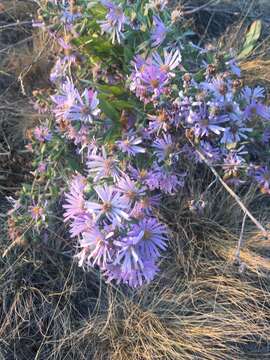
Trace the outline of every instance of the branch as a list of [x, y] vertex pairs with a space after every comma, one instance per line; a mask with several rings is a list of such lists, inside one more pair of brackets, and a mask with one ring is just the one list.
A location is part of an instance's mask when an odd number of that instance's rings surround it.
[[[205, 164], [209, 167], [212, 172], [231, 196], [233, 197], [243, 211], [245, 215], [249, 217], [251, 221], [255, 224], [258, 229], [262, 231], [264, 236], [267, 238], [269, 237], [269, 233], [268, 232], [258, 220], [254, 217], [243, 203], [239, 197], [227, 184], [220, 176], [217, 172], [214, 167], [210, 165], [208, 161], [205, 157], [199, 150], [195, 148], [198, 154]], [[194, 147], [195, 147], [191, 140], [189, 140]]]

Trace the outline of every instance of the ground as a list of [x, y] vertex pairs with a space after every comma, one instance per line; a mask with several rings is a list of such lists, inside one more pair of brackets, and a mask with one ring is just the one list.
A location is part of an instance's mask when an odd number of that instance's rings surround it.
[[[170, 249], [161, 265], [162, 269], [157, 279], [150, 285], [134, 291], [111, 284], [106, 284], [97, 270], [85, 274], [72, 260], [72, 245], [66, 235], [66, 226], [51, 230], [50, 240], [37, 245], [21, 243], [11, 246], [7, 233], [7, 213], [9, 205], [6, 196], [15, 194], [21, 183], [29, 181], [30, 156], [25, 149], [27, 129], [43, 119], [37, 116], [30, 103], [32, 91], [46, 88], [53, 50], [39, 34], [32, 34], [31, 19], [37, 8], [33, 1], [0, 1], [0, 95], [1, 99], [0, 126], [0, 357], [6, 360], [42, 359], [110, 359], [114, 360], [197, 359], [213, 360], [234, 359], [269, 359], [270, 319], [270, 292], [269, 270], [270, 240], [265, 237], [247, 220], [240, 260], [236, 259], [235, 254], [243, 219], [243, 213], [234, 199], [227, 194], [219, 183], [214, 184], [208, 199], [207, 209], [203, 216], [191, 215], [180, 194], [170, 204], [170, 209], [165, 203], [162, 215], [172, 231]], [[270, 14], [268, 1], [186, 1], [181, 2], [195, 11], [187, 18], [202, 43], [211, 42], [219, 46], [238, 48], [241, 44], [241, 36], [255, 19], [263, 19], [263, 35], [252, 55], [242, 61], [245, 81], [269, 87], [270, 78], [268, 49]], [[251, 189], [243, 193], [243, 202], [266, 227], [269, 222], [270, 200]], [[188, 184], [191, 194], [200, 194], [204, 188], [204, 181]], [[202, 174], [202, 179], [212, 174]], [[22, 22], [16, 25], [17, 18]]]

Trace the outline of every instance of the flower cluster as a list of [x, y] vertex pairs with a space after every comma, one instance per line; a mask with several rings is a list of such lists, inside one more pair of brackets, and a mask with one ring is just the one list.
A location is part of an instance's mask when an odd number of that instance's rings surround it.
[[[22, 191], [22, 199], [11, 214], [22, 218], [24, 208], [28, 217], [39, 234], [46, 229], [46, 222], [52, 212], [47, 210], [62, 199], [64, 221], [70, 225], [70, 236], [77, 241], [78, 251], [75, 256], [79, 265], [85, 269], [97, 266], [108, 280], [137, 287], [152, 280], [158, 271], [158, 265], [168, 245], [169, 229], [159, 219], [163, 198], [174, 196], [180, 191], [185, 194], [185, 183], [190, 177], [190, 168], [203, 163], [216, 168], [227, 183], [236, 188], [247, 182], [254, 182], [263, 193], [270, 193], [270, 173], [268, 165], [261, 154], [269, 152], [269, 132], [270, 108], [264, 104], [265, 90], [259, 86], [252, 88], [243, 85], [240, 71], [235, 58], [227, 54], [216, 56], [210, 51], [184, 41], [180, 43], [179, 30], [171, 22], [166, 0], [152, 0], [147, 4], [128, 1], [112, 2], [105, 0], [87, 6], [85, 0], [64, 2], [50, 1], [47, 5], [42, 24], [59, 47], [59, 53], [50, 75], [53, 91], [46, 97], [39, 96], [34, 103], [39, 112], [48, 116], [48, 121], [31, 132], [31, 149], [36, 155], [33, 187]], [[204, 200], [192, 200], [186, 195], [188, 207], [194, 214], [202, 214], [206, 205]], [[56, 14], [60, 20], [58, 24], [50, 23], [51, 18], [56, 19]], [[63, 178], [70, 178], [66, 189]]]

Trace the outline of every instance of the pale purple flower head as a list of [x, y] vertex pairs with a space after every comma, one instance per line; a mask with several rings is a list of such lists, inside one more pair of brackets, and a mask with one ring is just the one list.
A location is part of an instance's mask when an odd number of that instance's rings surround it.
[[143, 147], [139, 145], [142, 144], [142, 139], [131, 133], [125, 137], [125, 139], [117, 141], [116, 143], [119, 149], [124, 153], [125, 153], [130, 156], [134, 156], [137, 154], [141, 153], [145, 153], [146, 149]]
[[112, 186], [104, 185], [105, 186], [98, 185], [94, 189], [99, 198], [99, 202], [89, 201], [86, 202], [86, 207], [89, 212], [93, 215], [95, 222], [97, 222], [104, 217], [113, 223], [121, 224], [122, 220], [129, 220], [128, 210], [129, 212], [129, 204], [126, 198]]
[[82, 125], [78, 131], [73, 125], [69, 124], [68, 123], [66, 135], [68, 139], [73, 140], [74, 144], [79, 147], [84, 148], [89, 144], [91, 140], [89, 136], [90, 130], [88, 126], [86, 125]]
[[268, 167], [266, 166], [260, 166], [262, 167], [257, 168], [254, 175], [255, 179], [259, 185], [262, 192], [265, 193], [270, 194], [270, 171]]
[[55, 105], [55, 107], [53, 110], [57, 119], [57, 120], [66, 119], [66, 117], [72, 105], [74, 105], [75, 101], [79, 96], [78, 90], [75, 87], [72, 81], [68, 78], [66, 78], [61, 87], [59, 93], [53, 96], [51, 96], [51, 98]]
[[40, 162], [37, 168], [37, 170], [39, 173], [43, 173], [46, 172], [47, 166], [46, 162]]
[[32, 219], [36, 221], [40, 220], [44, 221], [45, 219], [45, 215], [44, 208], [37, 204], [35, 204], [31, 206], [30, 205], [29, 209]]
[[63, 206], [65, 210], [64, 215], [65, 221], [76, 218], [78, 215], [82, 215], [85, 214], [85, 203], [84, 192], [87, 182], [86, 183], [86, 178], [81, 175], [78, 175], [74, 176], [70, 184], [69, 188], [69, 192], [65, 194], [65, 198], [66, 202]]
[[264, 104], [254, 101], [256, 100], [251, 100], [253, 101], [245, 108], [244, 115], [244, 117], [247, 119], [251, 119], [255, 116], [258, 116], [263, 118], [266, 120], [270, 120], [270, 111], [269, 107], [265, 106]]
[[175, 143], [174, 143], [170, 134], [163, 134], [163, 137], [158, 139], [154, 141], [153, 146], [155, 148], [154, 153], [159, 161], [162, 161], [173, 158], [172, 157], [175, 149]]
[[116, 190], [123, 194], [123, 198], [124, 198], [130, 203], [140, 200], [145, 193], [146, 188], [144, 187], [139, 186], [139, 184], [135, 181], [131, 180], [126, 174], [125, 176], [121, 177], [117, 183], [116, 186]]
[[225, 99], [230, 100], [232, 99], [232, 96], [230, 84], [220, 76], [216, 76], [218, 77], [212, 78], [210, 82], [202, 82], [200, 85], [201, 88], [208, 91], [213, 95], [215, 100], [224, 102]]
[[89, 232], [92, 229], [93, 225], [93, 220], [92, 215], [86, 212], [82, 212], [81, 214], [74, 216], [70, 225], [70, 233], [71, 237], [76, 237], [80, 235], [85, 232]]
[[153, 28], [151, 34], [152, 47], [156, 47], [162, 44], [163, 41], [165, 40], [168, 30], [163, 22], [159, 17], [155, 16], [153, 18]]
[[168, 81], [168, 76], [165, 72], [161, 71], [159, 67], [154, 65], [151, 65], [144, 67], [141, 73], [140, 77], [143, 83], [146, 87], [146, 89], [149, 93], [153, 93], [156, 96], [160, 96], [164, 91]]
[[121, 39], [124, 38], [123, 29], [124, 25], [129, 22], [128, 21], [122, 9], [119, 5], [114, 4], [111, 2], [104, 0], [102, 2], [102, 3], [108, 10], [108, 12], [106, 16], [106, 20], [102, 21], [99, 21], [101, 27], [102, 33], [106, 33], [110, 34], [112, 41], [113, 45], [116, 41], [121, 44]]
[[161, 195], [157, 193], [157, 195], [150, 196], [146, 195], [142, 197], [139, 201], [136, 202], [133, 208], [130, 213], [130, 217], [138, 219], [144, 218], [147, 214], [147, 216], [151, 216], [153, 213], [154, 208], [157, 208], [160, 204], [161, 199]]
[[76, 98], [76, 102], [72, 105], [66, 115], [66, 119], [73, 121], [81, 121], [87, 123], [92, 123], [94, 118], [95, 117], [100, 113], [100, 109], [98, 108], [99, 102], [98, 98], [97, 97], [97, 92], [95, 92], [91, 90], [85, 89], [82, 95], [78, 95]]
[[186, 175], [185, 173], [181, 174], [178, 174], [164, 167], [159, 166], [156, 164], [154, 164], [153, 169], [149, 171], [148, 176], [145, 182], [151, 191], [152, 190], [158, 189], [167, 194], [171, 194], [178, 190], [179, 188], [184, 186], [184, 179]]
[[81, 239], [79, 241], [79, 246], [83, 249], [76, 256], [79, 260], [79, 266], [88, 266], [86, 267], [98, 265], [102, 269], [106, 268], [107, 263], [112, 262], [111, 253], [111, 247], [109, 241], [113, 234], [114, 233], [105, 234], [98, 229], [97, 227], [93, 227], [93, 228], [83, 234]]
[[159, 66], [160, 70], [164, 72], [170, 76], [170, 77], [174, 77], [175, 75], [173, 71], [173, 70], [179, 66], [182, 58], [180, 52], [177, 48], [176, 50], [172, 50], [169, 52], [166, 50], [163, 51], [164, 57], [164, 61], [161, 57], [158, 53], [159, 52], [154, 52], [152, 56], [153, 56], [153, 64]]
[[82, 14], [78, 12], [75, 12], [71, 11], [67, 6], [62, 12], [61, 17], [61, 21], [67, 26], [68, 30], [71, 30], [73, 27], [74, 22], [78, 19], [82, 17]]
[[160, 112], [154, 115], [148, 115], [148, 119], [150, 120], [149, 125], [149, 129], [150, 133], [158, 133], [162, 130], [166, 132], [170, 127], [172, 121], [169, 115], [165, 110], [161, 110]]
[[227, 121], [228, 121], [228, 117], [225, 115], [217, 116], [210, 114], [206, 105], [201, 105], [203, 106], [200, 106], [198, 111], [195, 111], [191, 110], [187, 119], [187, 123], [194, 125], [194, 134], [198, 137], [210, 136], [208, 134], [213, 133], [218, 135], [222, 134], [220, 133], [225, 130], [224, 127], [219, 126], [222, 124]]
[[[202, 140], [200, 142], [200, 148], [204, 155], [210, 163], [215, 163], [221, 160], [222, 153], [220, 149], [220, 148], [212, 146], [209, 142]], [[200, 157], [199, 159], [198, 157], [198, 161], [201, 161]], [[194, 150], [193, 148], [193, 152], [194, 154]]]
[[233, 183], [237, 185], [238, 184], [240, 184], [240, 180], [238, 179], [240, 170], [243, 165], [245, 165], [245, 161], [243, 157], [241, 155], [246, 153], [241, 151], [242, 148], [239, 149], [230, 151], [224, 159], [224, 164], [222, 167], [224, 171], [224, 175], [226, 179], [231, 179], [229, 178], [235, 179]]
[[50, 81], [53, 83], [55, 83], [62, 80], [66, 75], [67, 68], [67, 64], [64, 62], [59, 58], [58, 58], [50, 73]]
[[119, 179], [120, 174], [120, 170], [117, 165], [118, 161], [111, 156], [108, 156], [104, 147], [102, 149], [102, 155], [96, 155], [95, 151], [93, 154], [89, 154], [87, 164], [88, 170], [90, 175], [93, 176], [95, 182], [96, 182], [103, 178], [107, 178], [111, 177], [115, 180]]
[[143, 259], [143, 268], [133, 269], [129, 272], [124, 272], [121, 265], [112, 264], [108, 264], [104, 274], [107, 278], [109, 282], [114, 281], [118, 284], [121, 282], [131, 287], [136, 288], [141, 286], [145, 283], [150, 283], [154, 278], [159, 270], [155, 263], [152, 259], [148, 260]]
[[242, 98], [247, 104], [247, 105], [244, 111], [244, 117], [247, 119], [251, 119], [255, 116], [258, 116], [263, 118], [267, 120], [270, 120], [270, 111], [269, 107], [266, 106], [260, 102], [265, 96], [265, 91], [263, 87], [257, 86], [256, 88], [252, 89], [250, 87], [246, 86], [242, 91]]
[[132, 287], [141, 286], [144, 282], [148, 283], [153, 279], [157, 271], [157, 267], [155, 263], [156, 259], [161, 256], [160, 251], [166, 249], [167, 245], [168, 236], [166, 227], [158, 222], [155, 218], [146, 218], [133, 225], [127, 235], [124, 239], [114, 241], [114, 243], [118, 248], [116, 258], [112, 266], [108, 265], [106, 274], [109, 278], [109, 280], [115, 279], [119, 282], [122, 281]]
[[34, 129], [33, 134], [36, 140], [40, 141], [41, 142], [50, 141], [52, 139], [52, 135], [48, 127], [46, 126], [39, 126]]
[[146, 217], [138, 222], [138, 224], [135, 223], [132, 228], [128, 234], [128, 238], [131, 239], [133, 244], [135, 244], [139, 252], [143, 258], [154, 259], [160, 256], [160, 250], [165, 250], [167, 246], [167, 242], [168, 238], [167, 228], [162, 224], [157, 221], [157, 219], [149, 217], [149, 218]]
[[230, 124], [230, 126], [225, 128], [223, 135], [220, 141], [223, 144], [229, 145], [234, 144], [236, 144], [242, 140], [246, 140], [248, 137], [247, 133], [248, 133], [252, 132], [252, 128], [247, 128], [242, 125], [241, 121], [234, 121], [234, 122]]

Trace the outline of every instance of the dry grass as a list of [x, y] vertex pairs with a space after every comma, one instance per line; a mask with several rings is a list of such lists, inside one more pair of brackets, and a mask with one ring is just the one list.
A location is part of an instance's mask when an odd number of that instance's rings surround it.
[[30, 169], [29, 156], [24, 148], [26, 130], [34, 126], [40, 119], [40, 116], [34, 111], [30, 101], [33, 90], [45, 89], [49, 87], [49, 71], [52, 65], [50, 60], [54, 53], [54, 46], [48, 36], [42, 32], [33, 32], [31, 23], [37, 7], [36, 3], [31, 0], [24, 1], [14, 0], [0, 1], [0, 103], [0, 194], [16, 191], [22, 181], [27, 179], [27, 173]]
[[[187, 197], [181, 194], [163, 205], [159, 215], [168, 225], [171, 231], [171, 240], [169, 250], [162, 262], [160, 274], [152, 284], [136, 291], [104, 283], [98, 271], [84, 273], [72, 262], [73, 246], [66, 236], [67, 231], [62, 224], [50, 229], [49, 237], [40, 243], [13, 248], [5, 257], [0, 259], [0, 359], [11, 360], [67, 360], [80, 359], [115, 360], [198, 359], [202, 360], [247, 359], [269, 359], [270, 317], [270, 261], [270, 240], [266, 239], [247, 220], [244, 233], [244, 244], [240, 253], [240, 262], [234, 259], [244, 214], [217, 182], [206, 194], [207, 206], [202, 216], [190, 213]], [[34, 41], [31, 33], [24, 29], [22, 38], [10, 40], [8, 46], [29, 37], [29, 46], [9, 47], [0, 61], [7, 74], [2, 78], [4, 85], [1, 101], [4, 108], [0, 116], [1, 135], [3, 139], [0, 152], [8, 152], [18, 144], [17, 133], [21, 134], [36, 120], [26, 102], [26, 96], [13, 97], [16, 91], [30, 94], [33, 89], [47, 86], [47, 75], [41, 79], [40, 72], [47, 74], [46, 39], [37, 37]], [[263, 2], [250, 2], [240, 0], [236, 2], [219, 1], [197, 14], [195, 21], [203, 23], [208, 21], [201, 36], [207, 40], [213, 32], [217, 34], [228, 25], [226, 18], [231, 17], [240, 34], [244, 32], [248, 21], [259, 17]], [[251, 187], [241, 194], [243, 201], [262, 223], [267, 227], [270, 211], [270, 200], [255, 193]], [[241, 66], [249, 77], [248, 81], [268, 80], [266, 49], [260, 57], [245, 61]], [[3, 196], [7, 192], [0, 186], [0, 255], [11, 245], [8, 239], [6, 218], [7, 206]], [[20, 6], [31, 5], [31, 1], [8, 0], [3, 3], [10, 19], [20, 16], [20, 20], [29, 19], [29, 6], [23, 12]], [[210, 173], [201, 171], [197, 182], [188, 184], [184, 192], [190, 194], [190, 198], [198, 198], [211, 180]], [[212, 17], [214, 27], [203, 15], [214, 10], [216, 17]], [[188, 6], [202, 5], [203, 1], [185, 1]], [[4, 180], [5, 187], [9, 181], [9, 177]], [[224, 22], [218, 22], [221, 15]], [[14, 172], [12, 165], [8, 172]], [[18, 172], [24, 167], [19, 165]], [[267, 50], [267, 41], [263, 44]]]
[[[210, 197], [205, 214], [199, 217], [188, 212], [187, 203], [181, 195], [170, 204], [170, 212], [165, 203], [162, 213], [169, 223], [172, 234], [170, 248], [162, 262], [160, 275], [152, 284], [136, 291], [105, 284], [96, 271], [85, 274], [71, 260], [72, 244], [62, 236], [58, 228], [57, 234], [52, 232], [49, 241], [29, 248], [25, 247], [15, 249], [2, 261], [0, 282], [1, 306], [0, 334], [3, 357], [7, 359], [84, 359], [141, 360], [164, 359], [252, 359], [253, 354], [256, 359], [269, 358], [270, 318], [269, 265], [270, 242], [257, 233], [252, 225], [247, 222], [244, 234], [245, 243], [240, 255], [241, 265], [235, 262], [235, 253], [243, 215], [232, 199], [216, 184], [212, 190], [216, 197]], [[251, 188], [242, 200], [256, 213], [257, 200]], [[270, 209], [270, 201], [264, 203], [264, 211], [259, 211], [261, 221], [266, 224]], [[199, 195], [204, 188], [204, 183], [189, 186], [189, 191]], [[1, 244], [2, 251], [8, 246], [8, 241]]]

